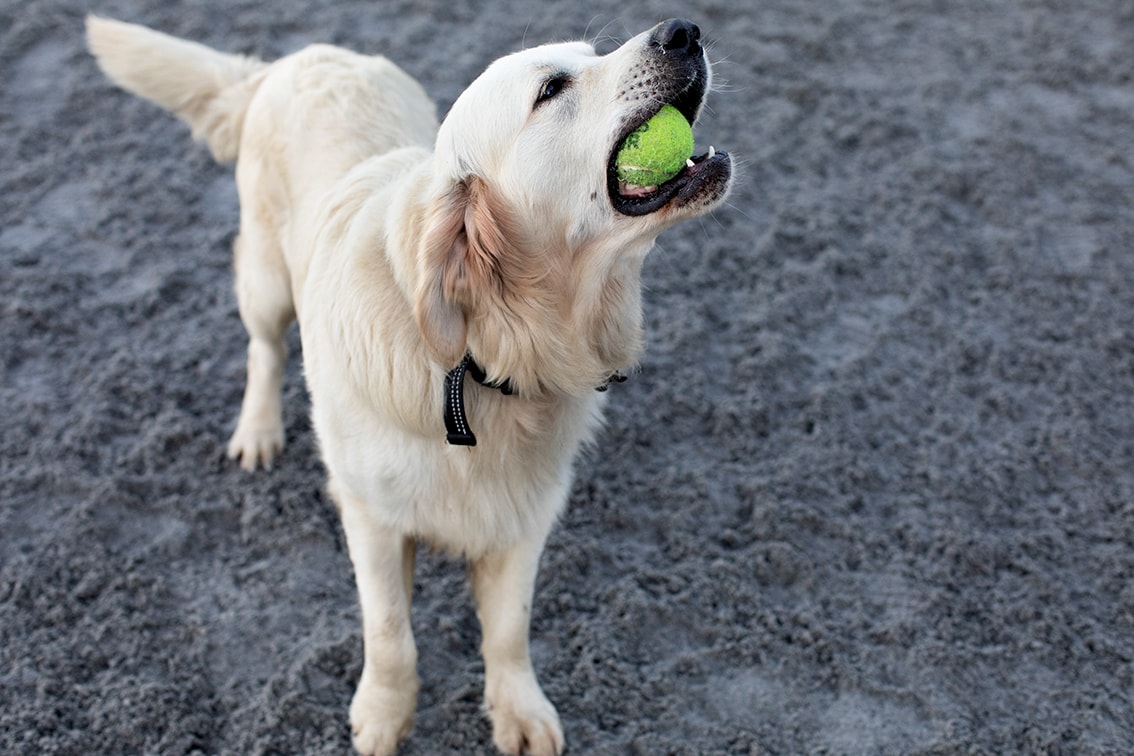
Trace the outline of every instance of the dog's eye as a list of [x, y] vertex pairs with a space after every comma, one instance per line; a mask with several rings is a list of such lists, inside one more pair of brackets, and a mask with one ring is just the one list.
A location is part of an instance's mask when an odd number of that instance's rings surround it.
[[548, 80], [543, 84], [535, 103], [537, 106], [542, 103], [555, 97], [569, 86], [570, 80], [568, 76], [559, 75]]

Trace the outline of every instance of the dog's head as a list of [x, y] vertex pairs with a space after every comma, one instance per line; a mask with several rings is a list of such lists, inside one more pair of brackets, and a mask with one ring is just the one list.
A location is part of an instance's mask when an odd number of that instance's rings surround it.
[[642, 259], [660, 231], [680, 220], [704, 214], [722, 203], [730, 187], [732, 160], [724, 151], [695, 156], [681, 174], [656, 187], [626, 187], [615, 176], [614, 158], [623, 139], [667, 104], [675, 106], [692, 124], [698, 118], [711, 83], [711, 72], [694, 23], [671, 19], [601, 57], [586, 43], [552, 44], [519, 52], [497, 60], [458, 98], [440, 128], [434, 156], [433, 201], [420, 254], [417, 313], [422, 332], [437, 358], [451, 366], [470, 348], [494, 377], [508, 377], [522, 389], [577, 390], [605, 372], [634, 362], [640, 346], [639, 272]]

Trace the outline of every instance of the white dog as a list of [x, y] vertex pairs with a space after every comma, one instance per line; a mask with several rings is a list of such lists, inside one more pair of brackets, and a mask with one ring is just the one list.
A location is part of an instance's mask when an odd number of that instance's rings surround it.
[[706, 213], [723, 201], [731, 183], [732, 159], [710, 148], [676, 177], [656, 187], [627, 186], [616, 178], [613, 158], [623, 138], [668, 103], [695, 122], [712, 79], [696, 26], [685, 20], [666, 21], [601, 57], [586, 43], [554, 44], [518, 52], [494, 62], [458, 99], [441, 125], [420, 85], [388, 61], [318, 44], [271, 64], [219, 52], [138, 26], [91, 17], [87, 25], [90, 48], [111, 80], [181, 116], [221, 161], [234, 159], [242, 217], [234, 255], [240, 314], [249, 334], [247, 387], [229, 453], [249, 469], [270, 464], [283, 446], [280, 398], [285, 329], [298, 317], [315, 429], [356, 572], [364, 626], [364, 668], [350, 710], [355, 746], [362, 754], [390, 754], [411, 729], [418, 687], [410, 614], [415, 543], [423, 540], [467, 557], [482, 630], [486, 703], [497, 747], [507, 753], [560, 754], [565, 744], [558, 715], [539, 687], [530, 661], [528, 639], [531, 600], [541, 549], [568, 496], [574, 456], [599, 423], [606, 384], [636, 360], [641, 349], [640, 268], [658, 233], [677, 221]]

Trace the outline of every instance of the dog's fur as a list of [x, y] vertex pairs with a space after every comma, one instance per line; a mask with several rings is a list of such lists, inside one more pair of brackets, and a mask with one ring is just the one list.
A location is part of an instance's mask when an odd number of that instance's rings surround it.
[[[686, 21], [660, 25], [601, 58], [585, 43], [548, 44], [495, 61], [459, 98], [441, 126], [420, 85], [387, 60], [318, 44], [271, 64], [223, 53], [134, 25], [92, 17], [87, 22], [90, 48], [111, 80], [181, 116], [221, 161], [234, 159], [242, 215], [234, 254], [240, 314], [250, 335], [246, 394], [228, 453], [249, 469], [270, 465], [283, 446], [280, 398], [285, 329], [298, 316], [315, 428], [356, 571], [364, 625], [364, 668], [350, 711], [356, 749], [365, 754], [391, 754], [411, 727], [418, 685], [409, 616], [415, 543], [422, 539], [468, 557], [483, 635], [486, 704], [498, 748], [508, 753], [559, 754], [565, 744], [557, 714], [536, 682], [528, 652], [530, 602], [541, 548], [567, 497], [576, 452], [596, 431], [605, 394], [594, 391], [615, 371], [634, 364], [642, 346], [639, 271], [658, 232], [679, 220], [702, 214], [722, 203], [731, 181], [731, 160], [725, 153], [700, 157], [678, 182], [646, 200], [622, 198], [610, 162], [617, 142], [666, 102], [678, 102], [692, 120], [698, 115], [711, 76], [694, 27]], [[468, 352], [484, 367], [489, 381], [511, 383], [513, 395], [467, 381], [468, 414], [481, 442], [473, 449], [445, 445], [443, 378]]]

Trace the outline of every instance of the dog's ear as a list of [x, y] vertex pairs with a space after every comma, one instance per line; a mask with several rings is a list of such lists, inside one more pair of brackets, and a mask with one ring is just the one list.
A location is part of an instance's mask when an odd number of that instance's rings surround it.
[[490, 299], [500, 297], [503, 286], [502, 266], [518, 258], [513, 252], [514, 231], [508, 221], [509, 216], [483, 180], [473, 177], [455, 185], [432, 204], [426, 223], [419, 260], [421, 265], [415, 308], [418, 326], [427, 345], [437, 359], [447, 366], [454, 366], [462, 359], [467, 347], [467, 329], [469, 317]]
[[447, 192], [434, 200], [428, 211], [418, 259], [419, 275], [415, 299], [415, 315], [419, 329], [426, 344], [435, 357], [447, 368], [454, 366], [462, 359], [466, 348], [467, 326], [465, 309], [452, 292], [452, 280], [460, 275], [461, 261], [467, 253], [467, 234], [465, 230], [465, 214], [468, 197], [467, 185], [457, 183]]

